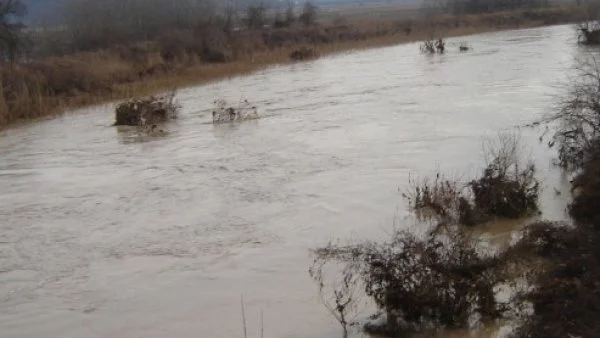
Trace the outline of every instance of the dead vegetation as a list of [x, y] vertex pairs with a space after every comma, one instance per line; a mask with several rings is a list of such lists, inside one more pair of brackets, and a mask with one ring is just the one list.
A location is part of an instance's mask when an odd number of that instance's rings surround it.
[[[466, 183], [438, 175], [433, 180], [411, 181], [411, 188], [404, 196], [419, 220], [433, 220], [422, 236], [408, 231], [394, 231], [389, 241], [382, 243], [366, 242], [355, 245], [328, 245], [314, 251], [315, 260], [310, 272], [323, 293], [323, 273], [328, 265], [338, 266], [339, 280], [352, 281], [353, 290], [359, 285], [385, 317], [385, 321], [367, 323], [364, 328], [371, 333], [397, 335], [417, 331], [445, 328], [464, 328], [474, 321], [492, 320], [513, 314], [520, 305], [515, 297], [504, 303], [496, 297], [497, 287], [510, 284], [516, 278], [535, 278], [540, 272], [537, 264], [529, 264], [538, 256], [543, 256], [554, 247], [556, 236], [539, 236], [539, 226], [532, 226], [514, 247], [492, 251], [482, 249], [478, 241], [464, 225], [475, 225], [493, 216], [518, 218], [537, 208], [538, 184], [533, 176], [534, 170], [532, 166], [521, 167], [520, 144], [517, 134], [501, 134], [496, 142], [488, 141], [485, 148], [487, 165], [481, 177]], [[339, 284], [330, 291], [331, 299], [341, 300], [339, 310], [346, 310], [345, 304], [353, 304], [358, 297], [356, 292], [348, 292], [348, 287], [339, 288]], [[348, 314], [335, 316], [346, 327]]]
[[504, 311], [504, 306], [494, 299], [494, 286], [504, 281], [497, 256], [479, 254], [474, 243], [465, 232], [456, 227], [442, 232], [431, 232], [422, 239], [409, 232], [401, 231], [394, 232], [389, 242], [383, 243], [370, 242], [348, 246], [329, 245], [314, 251], [315, 262], [311, 270], [312, 276], [319, 276], [325, 263], [335, 263], [343, 265], [344, 278], [351, 280], [359, 276], [366, 295], [371, 298], [377, 307], [385, 316], [384, 322], [366, 324], [365, 329], [370, 332], [389, 335], [445, 327], [465, 327], [472, 316], [477, 315], [487, 319], [498, 318]]
[[457, 224], [470, 226], [482, 223], [494, 217], [507, 218], [518, 218], [535, 213], [538, 209], [537, 201], [539, 193], [539, 183], [535, 177], [535, 168], [532, 164], [528, 164], [523, 160], [520, 140], [517, 134], [500, 134], [497, 140], [485, 142], [486, 167], [479, 178], [463, 183], [458, 180], [449, 179], [438, 173], [433, 180], [426, 179], [421, 181], [410, 180], [410, 189], [403, 194], [410, 206], [419, 216], [434, 217], [440, 223], [453, 225]]
[[600, 6], [597, 1], [589, 0], [578, 0], [577, 4], [582, 14], [582, 21], [578, 28], [579, 36], [578, 40], [580, 43], [594, 45], [600, 44]]
[[567, 170], [576, 170], [576, 175], [572, 185], [576, 195], [568, 210], [577, 224], [572, 227], [555, 227], [545, 224], [530, 228], [524, 237], [524, 243], [515, 247], [517, 251], [527, 248], [536, 255], [547, 262], [542, 272], [538, 274], [533, 282], [535, 288], [523, 298], [533, 306], [534, 314], [523, 319], [513, 336], [527, 338], [592, 337], [600, 336], [600, 324], [598, 317], [600, 306], [600, 244], [600, 151], [600, 146], [598, 130], [600, 123], [600, 111], [598, 104], [600, 69], [593, 56], [589, 54], [588, 59], [579, 60], [577, 67], [578, 75], [571, 84], [556, 113], [541, 122], [554, 124], [556, 128], [553, 137], [549, 142], [550, 146], [558, 145], [560, 164]]
[[598, 83], [600, 83], [600, 69], [598, 61], [594, 55], [590, 55], [579, 60], [576, 67], [576, 74], [569, 86], [555, 113], [536, 123], [553, 124], [557, 125], [556, 131], [548, 143], [551, 147], [557, 146], [560, 165], [566, 168], [575, 169], [583, 168], [588, 163], [596, 159], [600, 153], [599, 149], [600, 131], [600, 102], [598, 98]]
[[161, 96], [154, 96], [139, 98], [134, 98], [126, 101], [120, 104], [116, 107], [116, 118], [115, 125], [119, 126], [140, 126], [155, 129], [157, 125], [168, 121], [177, 117], [179, 106], [174, 102], [175, 91]]
[[518, 134], [514, 133], [500, 134], [495, 141], [488, 140], [483, 147], [487, 165], [479, 179], [471, 181], [469, 185], [473, 193], [475, 208], [488, 215], [510, 218], [517, 218], [529, 215], [539, 209], [537, 203], [540, 186], [535, 176], [535, 168], [532, 163], [528, 163], [524, 160], [523, 147]]
[[522, 247], [528, 247], [532, 249], [531, 253], [537, 257], [543, 258], [546, 263], [543, 270], [537, 274], [532, 281], [535, 288], [530, 292], [522, 296], [523, 300], [532, 304], [534, 312], [533, 316], [526, 317], [520, 324], [512, 337], [535, 338], [584, 337], [597, 337], [600, 333], [600, 325], [598, 321], [598, 304], [600, 304], [600, 289], [598, 282], [600, 275], [600, 253], [597, 245], [598, 239], [596, 231], [591, 231], [580, 226], [572, 228], [558, 227], [548, 224], [538, 224], [525, 236], [520, 248], [522, 253]]
[[214, 107], [212, 113], [212, 122], [217, 124], [220, 123], [227, 123], [237, 121], [253, 120], [259, 118], [258, 111], [256, 106], [251, 105], [249, 101], [247, 100], [240, 101], [237, 107], [232, 106], [228, 104], [225, 100], [216, 100], [214, 103]]
[[421, 51], [426, 53], [433, 54], [438, 53], [443, 54], [445, 51], [445, 41], [441, 38], [439, 38], [439, 39], [435, 41], [431, 39], [425, 40], [422, 43], [420, 47]]
[[291, 53], [290, 54], [290, 59], [294, 61], [304, 61], [314, 59], [318, 57], [318, 54], [316, 50], [312, 48], [306, 47], [299, 47], [301, 48], [295, 50]]
[[[503, 318], [518, 319], [529, 302], [536, 303], [543, 291], [547, 271], [551, 268], [556, 257], [565, 257], [579, 245], [580, 233], [563, 225], [546, 222], [537, 222], [525, 228], [521, 237], [513, 246], [495, 252], [483, 250], [479, 245], [478, 239], [463, 228], [434, 226], [422, 237], [408, 231], [394, 230], [389, 241], [381, 243], [368, 242], [352, 245], [337, 245], [331, 244], [313, 251], [315, 259], [309, 272], [323, 291], [324, 274], [331, 271], [331, 265], [338, 266], [339, 280], [352, 281], [345, 284], [334, 283], [331, 291], [332, 299], [343, 300], [340, 310], [348, 310], [343, 304], [356, 304], [362, 294], [369, 296], [380, 313], [371, 317], [372, 321], [364, 323], [364, 330], [370, 333], [389, 336], [405, 336], [410, 333], [447, 328], [467, 328], [475, 323]], [[496, 295], [500, 287], [509, 288], [511, 296], [501, 301]], [[557, 311], [558, 307], [541, 309], [550, 312]], [[552, 335], [552, 337], [568, 337], [568, 335]], [[561, 297], [558, 293], [552, 291], [552, 296]], [[345, 316], [351, 316], [354, 306]], [[356, 291], [360, 287], [364, 293]]]

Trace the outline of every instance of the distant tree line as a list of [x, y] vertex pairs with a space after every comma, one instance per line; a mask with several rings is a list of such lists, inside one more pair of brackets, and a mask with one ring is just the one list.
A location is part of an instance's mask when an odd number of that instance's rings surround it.
[[1, 63], [14, 61], [19, 53], [23, 49], [26, 40], [24, 34], [24, 29], [25, 27], [21, 20], [26, 13], [26, 6], [19, 0], [0, 0], [0, 61]]
[[[185, 31], [197, 38], [219, 31], [226, 34], [241, 30], [253, 30], [290, 27], [297, 24], [307, 26], [314, 25], [317, 21], [318, 9], [310, 0], [297, 7], [298, 1], [290, 0], [283, 2], [268, 0], [230, 0], [226, 1], [206, 0], [189, 0], [183, 1], [161, 0], [66, 0], [61, 5], [59, 24], [35, 30], [35, 50], [46, 49], [44, 54], [59, 54], [108, 48], [113, 46], [146, 41], [152, 41], [175, 32]], [[21, 0], [0, 0], [0, 59], [4, 62], [14, 60], [23, 49], [25, 28], [23, 18], [26, 13], [26, 7]]]
[[444, 13], [448, 13], [457, 15], [464, 14], [472, 14], [492, 12], [531, 8], [537, 8], [547, 6], [549, 5], [549, 0], [450, 0], [444, 1], [434, 0], [427, 5], [431, 9], [436, 9]]

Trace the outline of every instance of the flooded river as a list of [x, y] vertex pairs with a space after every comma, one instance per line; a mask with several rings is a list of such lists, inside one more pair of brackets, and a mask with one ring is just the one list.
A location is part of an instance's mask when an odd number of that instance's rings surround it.
[[[336, 239], [353, 240], [382, 238], [394, 226], [409, 227], [406, 206], [398, 191], [406, 188], [409, 175], [421, 177], [438, 170], [466, 178], [482, 168], [482, 139], [533, 121], [550, 110], [578, 50], [573, 27], [561, 26], [486, 34], [450, 40], [446, 55], [420, 55], [418, 45], [412, 44], [348, 53], [305, 63], [270, 68], [254, 74], [178, 91], [178, 99], [182, 106], [181, 118], [167, 126], [167, 136], [147, 139], [134, 132], [113, 127], [112, 105], [100, 106], [69, 113], [59, 118], [14, 128], [0, 135], [0, 336], [4, 338], [30, 337], [65, 338], [96, 337], [243, 337], [240, 299], [243, 294], [249, 337], [259, 337], [261, 312], [265, 337], [339, 337], [342, 331], [322, 306], [307, 270], [311, 262], [309, 249]], [[543, 183], [542, 209], [544, 218], [564, 220], [566, 202], [568, 182], [550, 163], [554, 153], [538, 142], [541, 130], [522, 129]], [[214, 126], [210, 123], [212, 102], [220, 97], [232, 102], [247, 98], [258, 106], [261, 120]], [[458, 53], [458, 41], [465, 39], [474, 49], [467, 53]], [[486, 234], [492, 238], [509, 232], [511, 224]]]

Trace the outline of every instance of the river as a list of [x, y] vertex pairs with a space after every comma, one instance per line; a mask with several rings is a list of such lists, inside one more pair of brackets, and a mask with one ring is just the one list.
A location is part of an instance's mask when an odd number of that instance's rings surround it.
[[[423, 177], [439, 171], [466, 178], [481, 170], [483, 140], [533, 121], [550, 112], [578, 52], [576, 33], [569, 25], [483, 34], [448, 40], [446, 55], [421, 55], [417, 43], [346, 53], [309, 62], [272, 67], [253, 74], [180, 90], [176, 98], [182, 106], [180, 118], [166, 127], [168, 134], [162, 137], [142, 137], [133, 131], [113, 127], [113, 104], [72, 111], [56, 118], [13, 128], [0, 134], [0, 336], [4, 338], [157, 337], [243, 337], [241, 298], [243, 294], [248, 337], [260, 337], [261, 326], [265, 337], [341, 337], [340, 325], [328, 315], [307, 272], [311, 262], [309, 250], [333, 240], [383, 239], [393, 226], [410, 227], [406, 205], [399, 193], [407, 187], [409, 176]], [[542, 181], [542, 217], [555, 220], [565, 219], [569, 183], [550, 162], [556, 153], [537, 140], [542, 130], [519, 128]], [[235, 102], [246, 98], [259, 107], [260, 120], [212, 126], [210, 110], [215, 98]], [[510, 234], [512, 224], [486, 231], [489, 238]], [[458, 41], [467, 40], [473, 50], [459, 54]]]

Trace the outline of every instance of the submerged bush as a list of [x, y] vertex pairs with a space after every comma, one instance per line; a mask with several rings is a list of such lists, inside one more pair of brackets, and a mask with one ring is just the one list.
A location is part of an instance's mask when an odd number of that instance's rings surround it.
[[440, 37], [437, 41], [431, 40], [433, 39], [424, 40], [421, 45], [420, 47], [421, 51], [427, 53], [431, 54], [440, 53], [444, 53], [445, 51], [445, 41], [441, 38]]
[[115, 125], [138, 126], [154, 126], [157, 124], [166, 122], [171, 119], [176, 118], [179, 107], [174, 101], [175, 91], [162, 96], [152, 96], [148, 97], [131, 99], [118, 105], [116, 109], [116, 120]]
[[438, 173], [433, 181], [426, 179], [419, 182], [409, 179], [410, 188], [408, 192], [404, 193], [403, 197], [408, 200], [410, 208], [415, 211], [418, 218], [423, 219], [429, 218], [432, 216], [436, 217], [439, 223], [450, 224], [474, 225], [479, 217], [475, 215], [475, 211], [471, 201], [471, 197], [466, 185], [454, 180], [444, 177]]
[[500, 134], [496, 141], [486, 141], [484, 151], [486, 158], [487, 165], [481, 177], [470, 182], [469, 185], [472, 190], [475, 208], [488, 215], [509, 218], [517, 218], [526, 216], [538, 210], [537, 202], [539, 193], [539, 183], [535, 177], [535, 168], [533, 164], [524, 164], [522, 157], [522, 146], [518, 134]]
[[532, 164], [521, 170], [516, 166], [513, 173], [508, 173], [499, 161], [494, 161], [485, 169], [482, 177], [469, 183], [472, 190], [476, 209], [486, 214], [508, 218], [518, 218], [529, 214], [534, 211], [538, 210], [537, 202], [539, 191], [539, 182], [534, 178], [535, 169]]
[[212, 119], [213, 123], [221, 123], [237, 121], [250, 120], [259, 118], [258, 112], [256, 106], [251, 105], [248, 100], [241, 101], [237, 107], [230, 106], [225, 100], [216, 100], [214, 103], [215, 106], [212, 112]]
[[435, 216], [439, 224], [453, 224], [472, 225], [483, 222], [492, 217], [517, 218], [529, 215], [538, 210], [539, 183], [535, 176], [535, 167], [531, 164], [523, 165], [520, 152], [520, 140], [516, 134], [502, 134], [496, 142], [487, 141], [485, 150], [487, 164], [481, 176], [465, 184], [455, 180], [445, 178], [438, 173], [435, 180], [424, 180], [420, 182], [410, 181], [410, 188], [408, 192], [403, 194], [412, 209], [417, 212], [417, 216]]
[[[345, 276], [360, 276], [365, 292], [386, 316], [385, 324], [366, 326], [367, 330], [390, 333], [396, 333], [430, 328], [451, 327], [466, 327], [471, 317], [477, 315], [484, 319], [498, 318], [505, 310], [505, 306], [495, 299], [494, 287], [504, 280], [499, 257], [479, 253], [474, 243], [464, 231], [454, 227], [443, 232], [431, 232], [422, 239], [407, 231], [396, 231], [389, 242], [380, 244], [370, 242], [352, 246], [340, 246], [330, 245], [315, 251], [315, 266], [322, 270], [323, 261], [342, 263]], [[320, 275], [313, 271], [312, 276]]]

